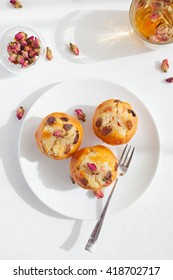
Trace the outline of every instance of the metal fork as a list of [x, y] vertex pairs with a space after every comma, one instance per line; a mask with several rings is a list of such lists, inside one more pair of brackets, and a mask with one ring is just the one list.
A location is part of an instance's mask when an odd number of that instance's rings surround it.
[[85, 247], [85, 251], [86, 250], [90, 252], [93, 252], [101, 230], [102, 226], [105, 216], [107, 209], [114, 191], [118, 181], [119, 177], [125, 175], [128, 169], [134, 153], [135, 148], [134, 146], [131, 150], [131, 145], [127, 150], [128, 145], [126, 145], [123, 151], [119, 160], [119, 173], [117, 178], [110, 193], [106, 203], [98, 221], [97, 222], [93, 230]]

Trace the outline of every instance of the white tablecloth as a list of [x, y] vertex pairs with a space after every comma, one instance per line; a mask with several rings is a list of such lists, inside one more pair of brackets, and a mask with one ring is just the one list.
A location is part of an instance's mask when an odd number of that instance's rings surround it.
[[[164, 79], [173, 74], [173, 44], [154, 50], [145, 47], [129, 33], [128, 11], [130, 4], [130, 0], [60, 0], [40, 0], [34, 1], [22, 0], [23, 9], [14, 9], [7, 0], [1, 0], [0, 7], [0, 34], [9, 27], [19, 25], [30, 25], [42, 33], [47, 45], [52, 49], [54, 58], [50, 63], [43, 59], [40, 66], [22, 75], [12, 75], [0, 65], [0, 95], [1, 99], [0, 112], [0, 259], [140, 259], [173, 259], [173, 252], [173, 159], [173, 85], [165, 83]], [[21, 105], [28, 111], [33, 103], [54, 83], [75, 78], [88, 78], [88, 77], [112, 81], [128, 89], [141, 99], [151, 112], [159, 131], [161, 146], [161, 156], [157, 173], [147, 191], [134, 203], [126, 209], [107, 217], [94, 253], [92, 254], [83, 249], [96, 221], [88, 221], [72, 220], [59, 215], [51, 210], [39, 201], [34, 195], [23, 178], [18, 159], [17, 150], [18, 138], [22, 120], [18, 121], [15, 116], [16, 109]], [[66, 55], [63, 44], [73, 41], [80, 47], [82, 54], [78, 60]], [[165, 74], [160, 71], [160, 63], [164, 58], [168, 58], [170, 65], [169, 73]]]

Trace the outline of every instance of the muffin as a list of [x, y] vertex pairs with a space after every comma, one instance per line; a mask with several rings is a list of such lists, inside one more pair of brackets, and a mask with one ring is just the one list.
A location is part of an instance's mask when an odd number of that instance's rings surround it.
[[136, 132], [138, 124], [138, 119], [132, 107], [129, 103], [114, 99], [110, 99], [103, 102], [96, 108], [93, 119], [93, 129], [96, 136], [106, 143], [112, 145], [117, 145], [124, 144], [129, 142]]
[[83, 129], [81, 124], [78, 120], [73, 117], [61, 112], [54, 112], [45, 117], [41, 122], [35, 134], [36, 143], [41, 152], [51, 158], [58, 160], [64, 159], [70, 157], [74, 152], [78, 150], [81, 144], [83, 136]]
[[70, 166], [71, 179], [84, 189], [96, 191], [105, 187], [109, 186], [116, 178], [118, 174], [118, 161], [116, 157], [111, 150], [101, 145], [93, 146], [84, 148], [79, 150], [72, 155]]

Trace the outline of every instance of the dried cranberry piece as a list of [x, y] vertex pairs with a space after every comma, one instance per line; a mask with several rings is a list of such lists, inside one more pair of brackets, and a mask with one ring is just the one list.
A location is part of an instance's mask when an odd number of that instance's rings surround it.
[[106, 126], [102, 128], [100, 132], [102, 134], [100, 135], [107, 136], [110, 132], [111, 134], [112, 128], [111, 127]]
[[70, 144], [67, 144], [65, 149], [64, 154], [68, 154], [70, 152], [70, 148], [71, 150]]
[[118, 163], [116, 161], [114, 168], [115, 173], [116, 172], [118, 168]]
[[132, 121], [131, 120], [127, 120], [126, 125], [127, 129], [130, 130], [132, 129], [133, 125]]
[[69, 131], [73, 126], [72, 124], [64, 124], [63, 127], [65, 131]]
[[136, 114], [133, 110], [129, 109], [128, 108], [128, 113], [130, 113], [134, 116], [132, 117], [136, 117]]
[[76, 135], [74, 139], [73, 144], [77, 144], [77, 143], [79, 139], [79, 131], [76, 131]]
[[69, 119], [66, 117], [61, 117], [60, 119], [63, 121], [67, 122]]
[[51, 116], [47, 119], [46, 124], [51, 125], [52, 125], [56, 122], [56, 118], [53, 116]]
[[110, 171], [109, 170], [105, 176], [104, 175], [103, 181], [107, 184], [111, 183], [112, 179], [112, 172]]
[[82, 184], [82, 185], [86, 187], [88, 183], [88, 180], [84, 178], [80, 178], [80, 180]]
[[95, 124], [98, 129], [101, 125], [103, 121], [103, 119], [101, 118], [99, 118], [97, 119]]

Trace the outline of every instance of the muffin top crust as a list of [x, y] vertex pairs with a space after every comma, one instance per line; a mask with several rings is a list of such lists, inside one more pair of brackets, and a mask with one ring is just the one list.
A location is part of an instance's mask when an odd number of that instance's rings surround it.
[[95, 134], [105, 142], [112, 145], [117, 144], [127, 143], [129, 141], [136, 131], [137, 127], [137, 118], [136, 114], [129, 103], [114, 99], [110, 99], [105, 101], [99, 105], [96, 109], [93, 120], [93, 126]]
[[83, 129], [79, 121], [76, 119], [64, 113], [53, 113], [49, 115], [42, 121], [42, 122], [39, 128], [36, 133], [36, 138], [38, 138], [39, 144], [39, 145], [44, 152], [44, 153], [53, 158], [65, 158], [69, 155], [79, 146], [81, 141], [81, 137], [83, 136]]
[[117, 174], [118, 166], [118, 161], [114, 154], [106, 147], [101, 145], [91, 147], [87, 147], [80, 150], [73, 155], [71, 161], [71, 175], [74, 181], [76, 181], [82, 188], [93, 190], [97, 190], [106, 187], [112, 183], [115, 178]]

